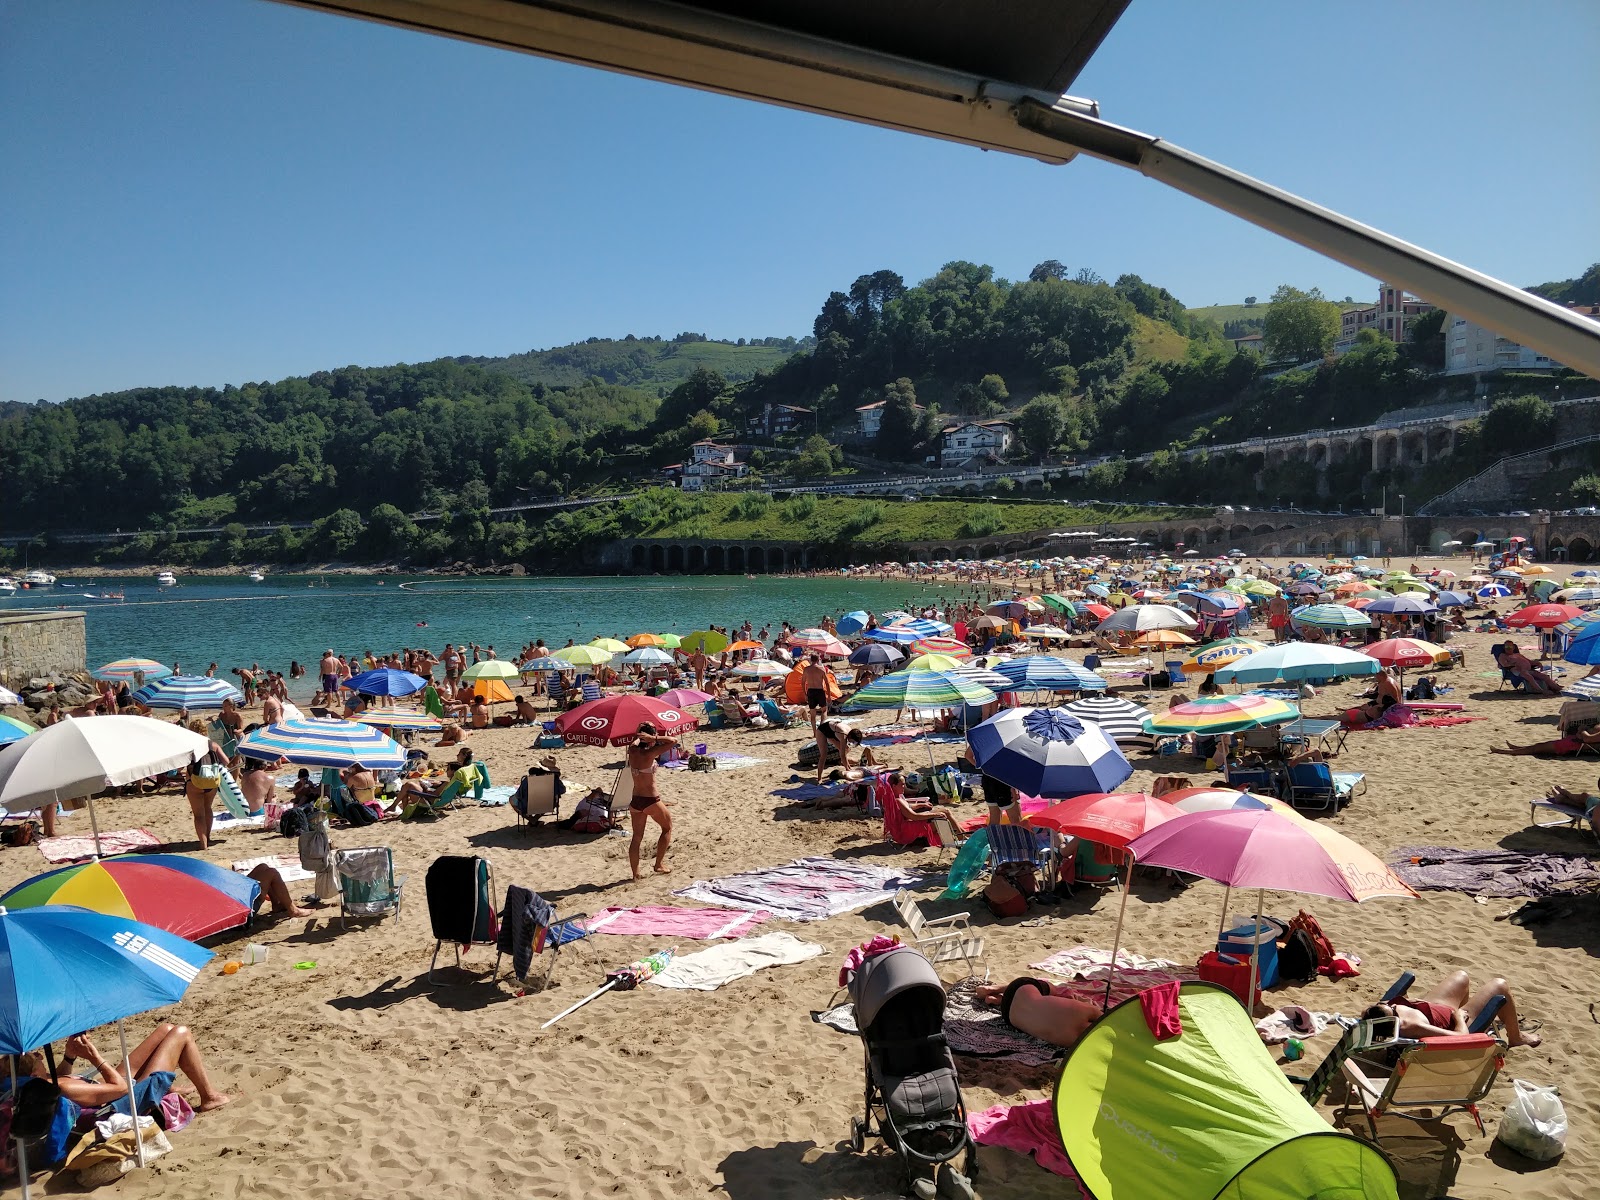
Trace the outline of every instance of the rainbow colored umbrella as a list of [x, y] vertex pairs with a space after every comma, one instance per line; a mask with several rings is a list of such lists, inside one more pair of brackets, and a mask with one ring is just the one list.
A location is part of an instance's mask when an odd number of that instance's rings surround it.
[[142, 675], [145, 682], [173, 675], [171, 668], [153, 660], [138, 658], [123, 658], [104, 665], [92, 673], [95, 678], [103, 680], [122, 681], [135, 681], [137, 676]]
[[1202, 697], [1175, 706], [1150, 718], [1145, 724], [1145, 732], [1165, 734], [1191, 732], [1209, 736], [1236, 732], [1260, 726], [1280, 723], [1296, 719], [1301, 714], [1295, 705], [1274, 698], [1246, 694], [1227, 697]]
[[0, 714], [0, 745], [8, 744], [28, 736], [33, 733], [38, 732], [38, 728], [28, 722]]
[[438, 717], [420, 710], [395, 708], [370, 710], [355, 718], [359, 723], [392, 730], [428, 732], [435, 732], [442, 729], [442, 723]]
[[937, 654], [959, 659], [964, 659], [972, 657], [972, 651], [965, 643], [949, 637], [934, 636], [926, 638], [917, 643], [915, 649], [924, 654]]
[[0, 906], [8, 909], [25, 909], [51, 904], [76, 906], [100, 913], [137, 920], [189, 940], [197, 939], [249, 924], [261, 891], [257, 881], [206, 861], [182, 855], [154, 854], [125, 856], [64, 867], [31, 878], [0, 897]]
[[848, 658], [849, 650], [835, 635], [819, 628], [809, 628], [796, 631], [786, 639], [787, 645], [826, 657]]

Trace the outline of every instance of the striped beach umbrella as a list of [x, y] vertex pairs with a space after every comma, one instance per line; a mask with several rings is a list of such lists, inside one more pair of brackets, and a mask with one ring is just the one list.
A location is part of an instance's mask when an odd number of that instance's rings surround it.
[[921, 640], [921, 636], [914, 630], [896, 626], [881, 626], [866, 632], [863, 636], [866, 640], [900, 646], [911, 646]]
[[375, 770], [397, 770], [405, 765], [406, 753], [398, 743], [369, 724], [353, 721], [314, 718], [281, 722], [259, 728], [244, 736], [238, 743], [239, 754], [269, 762], [281, 758], [302, 766], [340, 768], [359, 765]]
[[1053, 655], [1031, 655], [999, 664], [995, 670], [1009, 681], [1009, 690], [1023, 691], [1034, 690], [1065, 691], [1103, 691], [1107, 686], [1106, 680], [1086, 667], [1074, 661]]
[[1268, 697], [1242, 695], [1227, 697], [1202, 697], [1175, 706], [1150, 718], [1146, 723], [1146, 732], [1162, 734], [1192, 732], [1204, 735], [1218, 735], [1297, 719], [1300, 714], [1295, 705]]
[[1600, 674], [1584, 677], [1564, 686], [1562, 695], [1588, 701], [1600, 701]]
[[33, 733], [38, 732], [38, 727], [26, 721], [8, 716], [0, 715], [0, 746], [19, 740]]
[[1491, 583], [1478, 588], [1474, 594], [1480, 598], [1487, 599], [1501, 599], [1512, 595], [1511, 590], [1503, 585], [1496, 583]]
[[1145, 731], [1145, 723], [1151, 716], [1150, 711], [1131, 701], [1108, 695], [1097, 695], [1085, 697], [1062, 706], [1065, 711], [1095, 724], [1109, 737], [1120, 745], [1136, 744], [1146, 746], [1152, 742], [1151, 736]]
[[1309, 606], [1293, 614], [1292, 619], [1294, 623], [1323, 629], [1368, 628], [1373, 623], [1362, 611], [1345, 604], [1319, 604]]
[[945, 622], [930, 618], [906, 618], [893, 622], [894, 627], [912, 630], [921, 638], [944, 636], [949, 635], [953, 630], [953, 626]]
[[1197, 623], [1194, 617], [1181, 609], [1168, 605], [1153, 604], [1125, 607], [1100, 622], [1099, 629], [1105, 632], [1127, 632], [1138, 633], [1159, 630], [1187, 630], [1195, 628]]
[[135, 682], [142, 675], [144, 681], [151, 681], [173, 675], [171, 668], [153, 660], [140, 658], [124, 658], [105, 664], [92, 673], [95, 678], [103, 680]]
[[848, 658], [849, 650], [835, 635], [819, 628], [809, 628], [797, 631], [788, 637], [787, 644], [808, 653], [814, 653], [824, 657]]
[[1130, 777], [1133, 770], [1114, 741], [1097, 726], [1062, 709], [1007, 709], [970, 730], [968, 740], [976, 763], [983, 772], [1029, 795], [1062, 798], [1110, 790]]
[[242, 692], [223, 680], [204, 676], [170, 675], [141, 687], [133, 693], [133, 698], [145, 707], [163, 709], [219, 709], [224, 700], [243, 701]]
[[979, 705], [991, 703], [998, 697], [992, 690], [947, 671], [931, 670], [919, 671], [901, 670], [874, 680], [855, 694], [851, 703], [870, 708], [946, 708], [964, 704]]
[[436, 732], [442, 729], [442, 723], [439, 718], [419, 710], [394, 708], [369, 710], [356, 718], [359, 723], [390, 730], [421, 732]]
[[923, 654], [937, 654], [958, 659], [966, 659], [972, 657], [972, 651], [966, 644], [953, 638], [936, 636], [925, 638], [916, 644], [915, 650]]

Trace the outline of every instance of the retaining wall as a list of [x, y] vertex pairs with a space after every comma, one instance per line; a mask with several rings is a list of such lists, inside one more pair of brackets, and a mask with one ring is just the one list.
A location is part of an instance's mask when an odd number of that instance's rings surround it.
[[0, 614], [0, 681], [15, 689], [29, 679], [54, 673], [82, 672], [86, 670], [85, 614], [81, 611], [65, 610], [18, 610]]

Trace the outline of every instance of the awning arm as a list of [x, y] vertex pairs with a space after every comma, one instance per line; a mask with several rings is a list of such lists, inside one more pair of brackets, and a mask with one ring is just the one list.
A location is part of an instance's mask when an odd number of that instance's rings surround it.
[[1554, 303], [1449, 260], [1157, 138], [1026, 97], [1014, 109], [1020, 126], [1057, 138], [1081, 152], [1131, 169], [1381, 280], [1403, 288], [1432, 303], [1592, 377], [1600, 378], [1600, 322], [1582, 317]]

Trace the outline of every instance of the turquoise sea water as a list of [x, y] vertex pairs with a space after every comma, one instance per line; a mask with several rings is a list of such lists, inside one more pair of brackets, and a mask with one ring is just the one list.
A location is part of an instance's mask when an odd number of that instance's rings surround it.
[[[882, 612], [914, 600], [938, 602], [971, 589], [834, 578], [757, 577], [488, 579], [381, 577], [312, 577], [269, 577], [260, 584], [237, 578], [191, 578], [170, 589], [130, 579], [60, 585], [46, 592], [20, 592], [0, 609], [51, 605], [85, 610], [89, 667], [122, 657], [147, 657], [200, 674], [214, 661], [224, 676], [229, 668], [252, 663], [285, 671], [295, 659], [314, 672], [317, 659], [329, 647], [343, 653], [425, 646], [439, 652], [446, 642], [492, 644], [500, 657], [509, 657], [537, 637], [554, 646], [646, 631], [685, 633], [714, 623], [730, 627], [744, 622], [813, 626], [822, 616], [862, 608]], [[122, 591], [122, 602], [87, 601], [82, 592]], [[309, 694], [310, 676], [299, 682]]]

